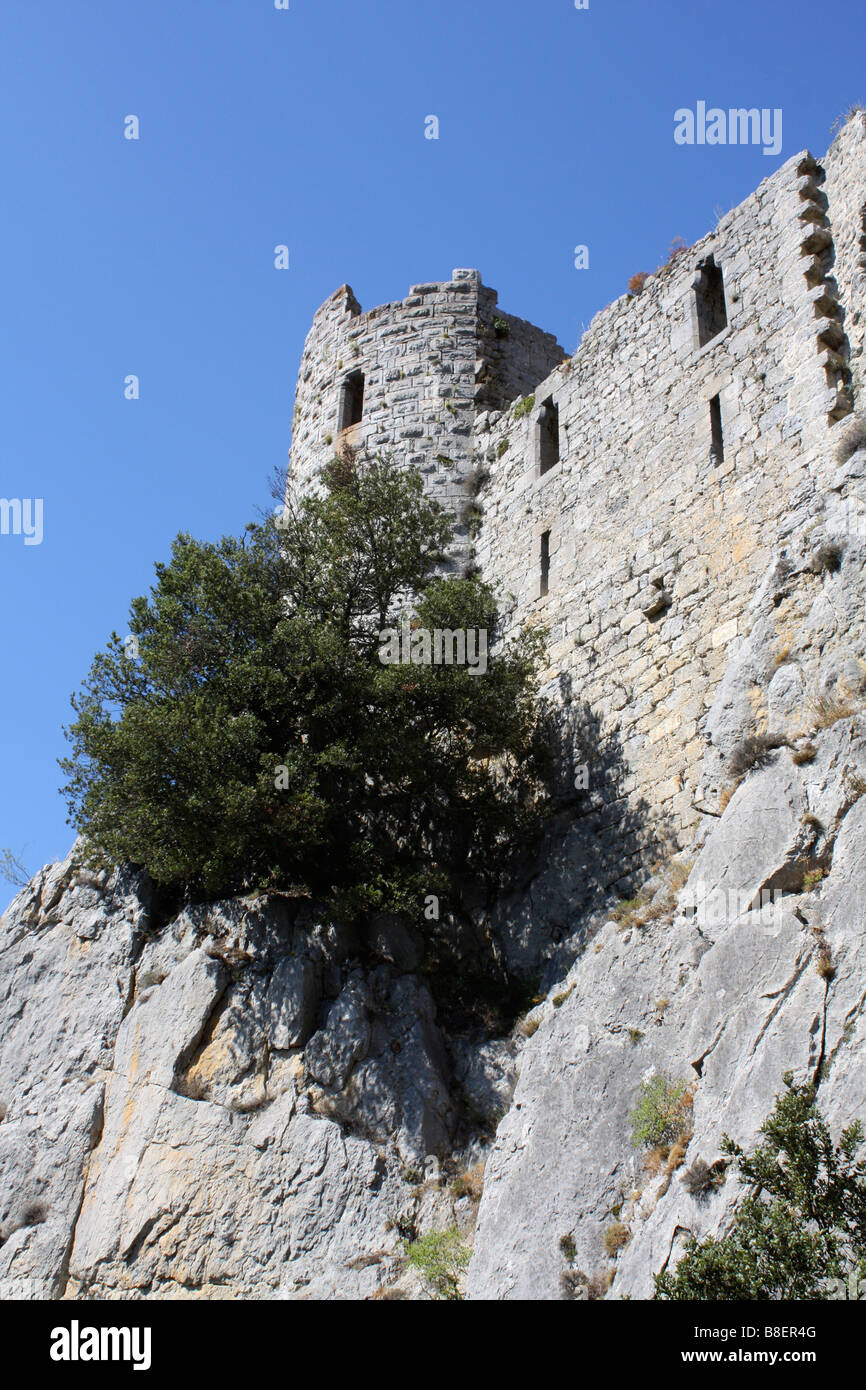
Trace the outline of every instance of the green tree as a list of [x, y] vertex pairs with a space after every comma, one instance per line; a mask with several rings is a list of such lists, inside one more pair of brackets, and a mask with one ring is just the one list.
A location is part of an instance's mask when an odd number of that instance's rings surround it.
[[775, 1300], [826, 1299], [835, 1296], [827, 1281], [866, 1276], [866, 1164], [855, 1157], [863, 1136], [859, 1121], [844, 1130], [835, 1146], [827, 1125], [816, 1107], [814, 1086], [793, 1084], [790, 1073], [784, 1077], [786, 1087], [761, 1130], [765, 1141], [749, 1156], [726, 1136], [722, 1145], [752, 1189], [736, 1213], [731, 1233], [720, 1239], [691, 1240], [675, 1271], [655, 1276], [656, 1295], [664, 1300]]
[[530, 632], [490, 657], [484, 676], [465, 665], [391, 665], [380, 661], [380, 632], [398, 625], [406, 608], [415, 627], [497, 629], [496, 605], [490, 589], [475, 578], [441, 577], [436, 568], [451, 532], [443, 509], [425, 497], [420, 475], [374, 460], [334, 460], [321, 495], [290, 503], [282, 516], [249, 525], [243, 536], [208, 544], [180, 535], [148, 596], [132, 601], [128, 639], [114, 633], [73, 702], [72, 755], [63, 761], [70, 816], [92, 853], [145, 868], [157, 883], [191, 896], [211, 897], [254, 889], [301, 890], [329, 898], [348, 916], [370, 909], [417, 910], [425, 895], [454, 892], [462, 873], [481, 880], [501, 875], [510, 856], [540, 824], [546, 805], [546, 738], [534, 693], [542, 640]]

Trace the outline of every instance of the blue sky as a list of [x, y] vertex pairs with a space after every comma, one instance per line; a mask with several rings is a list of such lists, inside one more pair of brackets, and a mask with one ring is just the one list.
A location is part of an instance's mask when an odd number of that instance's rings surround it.
[[[448, 277], [456, 266], [477, 266], [506, 309], [553, 331], [570, 351], [596, 311], [622, 292], [632, 272], [657, 266], [675, 236], [693, 241], [798, 149], [826, 150], [839, 111], [865, 96], [865, 10], [848, 5], [836, 22], [832, 82], [821, 83], [810, 61], [816, 11], [804, 0], [729, 0], [724, 6], [656, 0], [592, 0], [584, 12], [568, 0], [296, 0], [280, 11], [271, 0], [3, 0], [0, 27], [2, 332], [0, 336], [0, 497], [44, 499], [43, 543], [25, 547], [22, 536], [0, 535], [2, 677], [0, 844], [19, 852], [31, 870], [66, 852], [73, 837], [58, 790], [69, 697], [113, 627], [124, 634], [130, 597], [144, 591], [177, 530], [208, 538], [239, 529], [267, 498], [266, 477], [287, 455], [296, 370], [311, 317], [320, 302], [347, 280], [365, 307], [403, 296], [411, 283]], [[768, 158], [759, 147], [680, 147], [673, 140], [674, 110], [698, 103], [783, 109], [782, 153]], [[289, 246], [290, 269], [273, 267], [277, 244]], [[589, 270], [573, 268], [577, 244], [589, 247]], [[140, 399], [123, 398], [127, 375], [140, 378]], [[124, 139], [126, 116], [139, 117], [140, 139]], [[439, 117], [439, 140], [423, 138], [428, 115]]]

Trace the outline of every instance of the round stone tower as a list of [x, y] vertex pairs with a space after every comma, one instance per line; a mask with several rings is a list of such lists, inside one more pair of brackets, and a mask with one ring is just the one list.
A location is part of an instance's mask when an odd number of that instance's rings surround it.
[[472, 430], [479, 412], [501, 410], [520, 395], [528, 394], [566, 355], [553, 336], [497, 309], [497, 292], [483, 286], [477, 270], [455, 269], [450, 281], [414, 285], [406, 298], [363, 312], [349, 286], [341, 286], [317, 312], [304, 347], [295, 401], [289, 479], [300, 490], [314, 485], [317, 474], [342, 446], [361, 447], [368, 453], [389, 456], [396, 465], [415, 465], [422, 471], [429, 494], [453, 510], [456, 520], [454, 560], [468, 557], [471, 519], [467, 514], [474, 494], [471, 453]]

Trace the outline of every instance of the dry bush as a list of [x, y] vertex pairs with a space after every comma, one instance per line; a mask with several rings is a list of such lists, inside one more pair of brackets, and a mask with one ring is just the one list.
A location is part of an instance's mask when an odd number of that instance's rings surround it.
[[654, 1177], [658, 1175], [667, 1161], [670, 1151], [670, 1145], [659, 1144], [649, 1149], [644, 1157], [643, 1166], [647, 1174]]
[[691, 1129], [682, 1134], [672, 1147], [667, 1161], [666, 1170], [670, 1175], [682, 1165], [692, 1135]]
[[816, 549], [811, 558], [810, 566], [813, 573], [818, 574], [826, 572], [835, 573], [840, 570], [845, 551], [845, 547], [842, 542], [833, 540], [824, 540]]
[[642, 271], [635, 274], [629, 279], [628, 286], [628, 291], [631, 296], [636, 296], [641, 293], [650, 274], [649, 272]]
[[617, 1220], [611, 1223], [603, 1233], [603, 1245], [608, 1256], [613, 1257], [628, 1244], [631, 1238], [631, 1234], [627, 1226], [622, 1222]]
[[746, 736], [733, 749], [729, 758], [728, 770], [733, 778], [741, 779], [749, 772], [765, 765], [773, 752], [788, 743], [786, 736], [777, 732]]
[[816, 697], [812, 702], [812, 709], [814, 716], [816, 729], [824, 729], [832, 727], [835, 723], [852, 716], [856, 711], [856, 707], [850, 695], [826, 695]]
[[816, 956], [816, 970], [820, 977], [826, 980], [832, 980], [836, 972], [829, 943], [823, 938], [819, 944]]
[[588, 1298], [592, 1301], [603, 1299], [613, 1283], [615, 1275], [615, 1269], [611, 1267], [607, 1270], [598, 1272], [592, 1275], [587, 1283]]
[[617, 923], [621, 932], [632, 925], [643, 925], [642, 912], [649, 906], [649, 898], [644, 894], [638, 894], [630, 898], [621, 900], [611, 912], [611, 919]]
[[571, 1270], [561, 1273], [560, 1282], [565, 1298], [573, 1300], [584, 1294], [588, 1301], [598, 1301], [604, 1299], [615, 1277], [615, 1269], [611, 1267], [606, 1270], [596, 1272], [589, 1276], [582, 1270]]
[[687, 1192], [692, 1196], [699, 1197], [706, 1195], [718, 1188], [724, 1180], [726, 1164], [723, 1159], [710, 1166], [699, 1156], [685, 1172], [682, 1177], [682, 1183]]
[[692, 867], [692, 863], [688, 861], [675, 860], [670, 863], [668, 871], [668, 882], [670, 890], [675, 894], [680, 892], [688, 880]]
[[665, 919], [672, 920], [676, 906], [676, 897], [687, 881], [692, 867], [691, 863], [679, 860], [671, 860], [664, 871], [664, 883], [655, 894], [642, 890], [630, 899], [622, 899], [610, 915], [619, 925], [619, 930], [623, 931], [630, 927], [643, 927], [652, 922]]
[[484, 1179], [484, 1162], [480, 1161], [455, 1179], [451, 1186], [451, 1193], [455, 1198], [470, 1197], [473, 1202], [480, 1202], [483, 1191]]
[[858, 103], [852, 103], [847, 110], [836, 117], [831, 126], [831, 134], [835, 134], [857, 116], [864, 114], [864, 108], [862, 104]]
[[859, 448], [866, 447], [866, 416], [858, 416], [850, 422], [841, 438], [836, 451], [836, 461], [840, 464], [846, 463]]

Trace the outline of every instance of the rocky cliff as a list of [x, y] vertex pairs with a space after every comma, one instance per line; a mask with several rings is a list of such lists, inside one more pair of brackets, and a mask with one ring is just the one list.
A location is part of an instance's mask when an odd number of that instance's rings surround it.
[[[43, 870], [11, 904], [0, 934], [0, 1283], [8, 1293], [38, 1297], [415, 1298], [431, 1288], [405, 1261], [406, 1240], [453, 1227], [473, 1253], [463, 1284], [470, 1299], [648, 1298], [654, 1273], [675, 1263], [685, 1235], [725, 1230], [739, 1195], [720, 1158], [722, 1133], [749, 1144], [788, 1072], [818, 1081], [820, 1105], [834, 1128], [866, 1113], [866, 894], [866, 750], [863, 539], [833, 526], [833, 500], [863, 501], [866, 451], [840, 465], [834, 492], [793, 520], [753, 601], [749, 627], [701, 723], [706, 746], [701, 825], [691, 849], [648, 871], [646, 889], [626, 904], [605, 896], [593, 871], [600, 861], [591, 820], [560, 827], [524, 885], [496, 907], [486, 924], [513, 970], [538, 974], [544, 996], [501, 1037], [454, 1031], [437, 1013], [416, 938], [395, 920], [379, 919], [359, 938], [306, 899], [252, 898], [192, 907], [166, 922], [154, 912], [148, 882], [125, 871], [93, 873], [71, 858]], [[652, 1164], [633, 1146], [630, 1116], [642, 1081], [656, 1072], [687, 1088], [692, 1117], [679, 1149]]]

